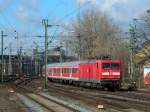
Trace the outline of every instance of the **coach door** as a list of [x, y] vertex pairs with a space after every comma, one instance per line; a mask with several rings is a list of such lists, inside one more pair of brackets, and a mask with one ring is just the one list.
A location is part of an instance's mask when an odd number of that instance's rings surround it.
[[87, 69], [88, 67], [87, 72], [87, 77], [89, 83], [91, 79], [91, 65], [89, 64], [86, 65], [88, 66]]

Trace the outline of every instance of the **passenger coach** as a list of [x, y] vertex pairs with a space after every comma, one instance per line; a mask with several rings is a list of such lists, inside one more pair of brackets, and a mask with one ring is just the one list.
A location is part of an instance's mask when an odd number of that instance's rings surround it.
[[99, 87], [111, 89], [109, 88], [118, 88], [120, 87], [121, 75], [121, 64], [119, 60], [93, 60], [91, 61], [84, 61], [68, 62], [62, 63], [48, 64], [47, 67], [47, 74], [49, 79], [52, 80], [59, 80], [66, 83], [71, 84], [86, 85], [94, 87]]

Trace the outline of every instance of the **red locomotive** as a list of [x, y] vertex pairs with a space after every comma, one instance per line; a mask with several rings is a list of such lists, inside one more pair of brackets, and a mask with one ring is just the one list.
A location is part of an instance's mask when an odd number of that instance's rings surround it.
[[48, 73], [47, 73], [49, 80], [58, 80], [68, 84], [75, 84], [82, 85], [80, 86], [86, 85], [94, 87], [98, 87], [112, 89], [118, 88], [120, 87], [121, 75], [121, 62], [118, 60], [93, 60], [91, 61], [82, 61], [68, 62], [62, 63], [48, 64], [47, 69]]

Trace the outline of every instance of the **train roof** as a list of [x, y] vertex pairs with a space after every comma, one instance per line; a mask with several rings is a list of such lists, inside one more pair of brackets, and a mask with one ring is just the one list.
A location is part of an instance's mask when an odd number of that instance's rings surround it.
[[82, 63], [93, 63], [97, 61], [95, 60], [90, 61], [92, 60], [88, 61], [78, 61], [68, 62], [58, 63], [48, 64], [49, 68], [51, 66], [77, 66]]
[[56, 63], [49, 64], [46, 66], [50, 67], [54, 66], [52, 67], [56, 66], [55, 67], [59, 66], [57, 67], [68, 66], [77, 66], [82, 63], [95, 63], [100, 61], [104, 61], [108, 62], [109, 61], [114, 62], [118, 62], [118, 60], [89, 60], [85, 61], [76, 61], [70, 62]]

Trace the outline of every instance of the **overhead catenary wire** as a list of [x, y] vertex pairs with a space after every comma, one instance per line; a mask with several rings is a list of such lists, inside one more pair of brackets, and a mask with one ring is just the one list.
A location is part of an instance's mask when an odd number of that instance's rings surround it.
[[[14, 26], [16, 25], [12, 24], [12, 21], [11, 23], [2, 11], [1, 16], [5, 22], [9, 29], [16, 30]], [[62, 19], [62, 21], [66, 19], [77, 12], [78, 9], [79, 11], [79, 9], [84, 7], [89, 3], [91, 2], [88, 2], [86, 3], [80, 7], [79, 7], [76, 9], [75, 9], [69, 13], [62, 17], [61, 21]], [[54, 35], [52, 35], [48, 37], [52, 39], [49, 40], [53, 41], [55, 38], [56, 37], [62, 37], [66, 38], [68, 36], [55, 36], [55, 35], [59, 28], [57, 28], [53, 34]], [[28, 36], [23, 36], [19, 35], [20, 40], [22, 38], [27, 39], [38, 38], [35, 36], [30, 36], [26, 37]], [[6, 27], [5, 25], [6, 31], [7, 29], [9, 33], [12, 34], [12, 32], [6, 28]], [[7, 39], [8, 38], [9, 38], [13, 35], [8, 35]]]
[[[62, 18], [61, 20], [63, 21], [68, 17], [75, 13], [77, 13], [75, 12], [83, 8], [89, 4], [90, 3], [92, 2], [89, 1], [87, 2], [83, 5], [74, 10], [67, 14], [63, 17]], [[56, 31], [57, 32], [59, 28], [57, 27], [53, 34], [54, 35], [56, 35]], [[51, 41], [55, 38], [52, 36], [54, 38], [51, 38]]]
[[[89, 1], [87, 2], [83, 5], [74, 10], [62, 17], [61, 21], [62, 19], [62, 21], [66, 19], [70, 16], [77, 12], [79, 10], [84, 7], [91, 2]], [[47, 37], [50, 37], [51, 40], [49, 41], [53, 41], [55, 38], [53, 37], [69, 37], [67, 36], [55, 36], [56, 32], [58, 31], [59, 27], [57, 27], [54, 32], [53, 35]], [[31, 36], [30, 37], [34, 38], [32, 37], [36, 37], [35, 38], [39, 36]], [[63, 27], [63, 25], [59, 25], [62, 27]], [[72, 36], [70, 37], [74, 37], [76, 36]], [[43, 37], [44, 37], [44, 36], [43, 35]]]

